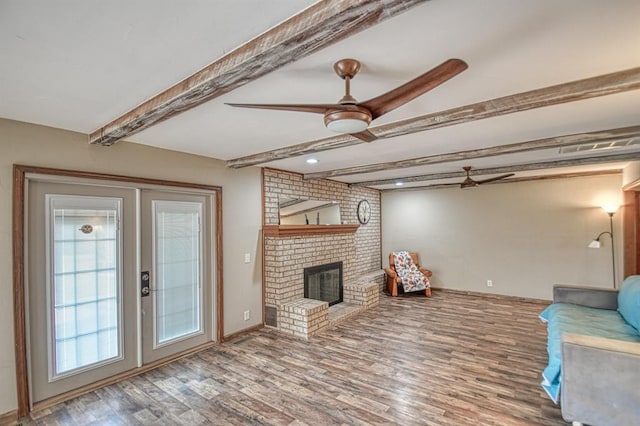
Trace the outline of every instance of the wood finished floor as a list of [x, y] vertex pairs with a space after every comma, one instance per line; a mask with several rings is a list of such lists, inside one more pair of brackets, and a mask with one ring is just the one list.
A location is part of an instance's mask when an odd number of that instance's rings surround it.
[[277, 425], [384, 424], [419, 425], [564, 425], [559, 411], [544, 394], [540, 386], [540, 373], [546, 363], [545, 327], [536, 317], [545, 305], [500, 298], [489, 298], [436, 291], [431, 299], [420, 296], [390, 297], [382, 294], [380, 305], [305, 341], [268, 329], [261, 330], [133, 378], [33, 414], [22, 424], [63, 425], [105, 424], [110, 425], [192, 425], [205, 424], [226, 425], [259, 424]]

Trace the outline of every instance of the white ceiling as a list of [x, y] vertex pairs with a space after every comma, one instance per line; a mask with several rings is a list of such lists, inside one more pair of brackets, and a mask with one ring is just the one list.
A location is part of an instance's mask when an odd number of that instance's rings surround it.
[[[220, 97], [132, 136], [129, 141], [226, 160], [335, 135], [324, 127], [321, 115], [290, 112], [232, 108], [223, 103], [334, 103], [343, 95], [343, 82], [332, 71], [335, 60], [353, 56], [364, 65], [352, 83], [352, 93], [360, 102], [379, 95], [453, 57], [465, 60], [470, 69], [422, 96], [374, 121], [376, 125], [508, 95], [640, 66], [640, 2], [636, 0], [541, 0], [432, 0], [295, 62]], [[254, 37], [313, 3], [308, 0], [192, 0], [186, 3], [172, 0], [72, 0], [52, 2], [47, 0], [0, 0], [0, 117], [88, 133], [100, 127]], [[307, 173], [507, 144], [567, 134], [640, 125], [640, 90], [527, 111], [314, 154], [320, 163], [308, 166], [305, 155], [272, 162], [267, 166]], [[353, 182], [457, 171], [465, 164], [480, 168], [583, 157], [590, 154], [559, 154], [556, 149], [340, 177], [335, 180]], [[553, 173], [624, 167], [623, 163], [545, 171]], [[515, 177], [538, 175], [542, 172], [525, 172]], [[638, 145], [626, 151], [640, 152]]]

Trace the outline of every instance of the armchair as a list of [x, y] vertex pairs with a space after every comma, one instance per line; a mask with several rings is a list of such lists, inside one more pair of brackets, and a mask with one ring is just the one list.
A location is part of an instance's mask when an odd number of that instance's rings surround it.
[[421, 275], [426, 283], [422, 285], [417, 286], [415, 290], [408, 290], [411, 291], [423, 291], [427, 297], [431, 297], [431, 290], [429, 280], [433, 272], [420, 266], [417, 252], [393, 252], [389, 254], [389, 266], [385, 268], [387, 290], [391, 296], [396, 297], [400, 288], [400, 292], [406, 292], [403, 282], [402, 275], [405, 275], [407, 271], [400, 271], [400, 274], [396, 269], [396, 256], [406, 257], [406, 261], [410, 264], [407, 267], [411, 268], [411, 264], [415, 265], [414, 272], [419, 276]]

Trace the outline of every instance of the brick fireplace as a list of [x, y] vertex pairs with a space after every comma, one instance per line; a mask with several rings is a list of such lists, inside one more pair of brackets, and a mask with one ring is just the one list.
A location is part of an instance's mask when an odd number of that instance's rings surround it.
[[304, 298], [304, 270], [318, 265], [342, 262], [343, 268], [343, 282], [347, 283], [355, 280], [354, 266], [355, 258], [355, 234], [334, 234], [332, 235], [311, 235], [296, 237], [265, 236], [265, 279], [266, 289], [265, 296], [267, 325], [278, 327], [278, 320], [276, 311], [278, 306]]
[[[364, 309], [377, 303], [379, 294], [384, 285], [384, 274], [381, 267], [380, 226], [380, 195], [378, 191], [366, 188], [350, 188], [346, 185], [333, 181], [305, 181], [300, 174], [265, 168], [263, 172], [264, 202], [263, 255], [265, 298], [265, 324], [283, 331], [307, 338], [333, 323], [331, 311], [340, 306], [357, 307], [349, 312], [356, 313], [360, 307]], [[318, 226], [310, 225], [299, 227], [297, 232], [281, 232], [284, 226], [279, 226], [278, 199], [283, 196], [335, 201], [339, 204], [342, 221], [348, 225]], [[304, 280], [305, 268], [342, 262], [343, 302], [329, 308], [329, 302], [305, 297]], [[372, 206], [372, 218], [366, 225], [359, 225], [356, 215], [357, 203], [366, 198]]]

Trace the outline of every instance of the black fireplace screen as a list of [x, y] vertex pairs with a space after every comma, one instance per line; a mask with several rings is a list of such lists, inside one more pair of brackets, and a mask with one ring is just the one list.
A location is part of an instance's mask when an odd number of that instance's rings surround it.
[[304, 297], [328, 302], [329, 306], [343, 302], [343, 289], [342, 262], [336, 262], [307, 268], [304, 269]]

